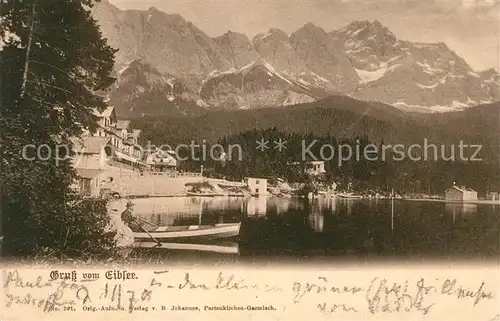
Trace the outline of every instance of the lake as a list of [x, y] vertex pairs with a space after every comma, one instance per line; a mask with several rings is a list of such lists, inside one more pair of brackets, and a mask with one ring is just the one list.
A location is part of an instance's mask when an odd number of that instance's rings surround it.
[[[321, 198], [313, 200], [293, 198], [236, 198], [220, 197], [208, 198], [186, 197], [135, 199], [134, 213], [158, 225], [189, 225], [242, 222], [238, 244], [219, 244], [228, 247], [236, 247], [238, 253], [222, 255], [222, 260], [239, 262], [272, 261], [339, 260], [407, 260], [412, 261], [459, 260], [494, 260], [500, 253], [500, 206], [489, 204], [465, 204], [424, 201], [354, 200]], [[141, 249], [134, 252], [137, 257], [151, 256], [178, 259], [211, 259], [217, 257], [218, 253], [168, 250], [160, 249]]]

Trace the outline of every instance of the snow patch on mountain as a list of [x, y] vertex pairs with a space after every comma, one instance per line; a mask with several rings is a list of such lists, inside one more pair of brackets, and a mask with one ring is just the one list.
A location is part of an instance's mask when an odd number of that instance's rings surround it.
[[239, 69], [240, 72], [249, 69], [255, 65], [255, 61], [251, 61], [251, 62], [244, 66]]
[[292, 91], [288, 91], [288, 95], [284, 102], [283, 101], [282, 106], [296, 105], [297, 104], [310, 103], [314, 101], [314, 99], [313, 98], [309, 96], [304, 94], [298, 93]]
[[373, 71], [368, 71], [360, 69], [355, 69], [358, 75], [361, 79], [359, 84], [365, 84], [379, 79], [383, 77], [387, 71], [387, 67], [383, 67]]
[[270, 64], [266, 61], [264, 61], [264, 67], [270, 72], [270, 76], [274, 75], [280, 78], [285, 81], [291, 85], [292, 85], [292, 82], [278, 73], [271, 64]]
[[331, 82], [327, 79], [313, 72], [310, 73], [318, 80], [325, 83], [329, 83]]
[[430, 75], [431, 75], [435, 76], [436, 74], [444, 72], [444, 70], [439, 68], [435, 68], [428, 64], [427, 60], [424, 60], [424, 63], [418, 62], [416, 64], [424, 68], [423, 71], [424, 72]]
[[455, 100], [454, 99], [451, 105], [451, 108], [458, 110], [469, 107], [472, 105], [467, 103], [466, 103]]
[[270, 32], [268, 32], [264, 34], [259, 34], [255, 36], [254, 40], [256, 40], [260, 41], [265, 39], [271, 36], [273, 34]]
[[174, 78], [170, 78], [165, 81], [171, 88], [172, 90], [174, 87], [173, 81], [175, 81], [175, 80]]
[[[378, 66], [374, 64], [370, 64], [370, 70], [361, 69], [355, 68], [357, 73], [360, 78], [360, 84], [366, 84], [377, 80], [382, 78], [388, 73], [393, 71], [402, 66], [402, 64], [396, 64], [389, 66], [387, 62], [381, 62]], [[397, 59], [392, 58], [389, 62]]]
[[356, 36], [357, 35], [366, 29], [366, 26], [363, 27], [356, 30], [350, 30], [346, 32], [346, 35], [352, 36]]
[[[475, 105], [477, 104], [476, 102], [469, 99], [468, 97], [468, 103], [466, 103], [455, 100], [449, 105], [441, 105], [425, 106], [409, 104], [405, 103], [406, 102], [399, 101], [393, 104], [393, 106], [404, 110], [409, 110], [422, 112], [433, 113], [440, 113], [456, 111], [460, 111]], [[486, 102], [480, 102], [483, 103], [488, 103]]]
[[370, 47], [366, 46], [360, 46], [361, 42], [357, 42], [359, 43], [352, 43], [350, 47], [354, 49], [348, 49], [347, 48], [346, 53], [350, 54], [354, 53], [358, 53], [364, 51], [370, 51], [371, 49]]
[[388, 73], [393, 71], [403, 66], [403, 64], [395, 64], [393, 65], [389, 67], [388, 66], [387, 73]]
[[279, 42], [287, 49], [293, 49], [291, 45], [288, 43], [281, 41]]
[[129, 61], [129, 62], [123, 65], [118, 71], [118, 75], [122, 75], [124, 71], [126, 71], [129, 67], [132, 62], [133, 61]]
[[221, 75], [230, 74], [236, 73], [238, 71], [234, 68], [231, 68], [225, 71], [222, 71], [222, 72], [216, 69], [209, 73], [207, 79], [215, 78], [221, 76]]
[[437, 83], [430, 85], [424, 85], [417, 83], [417, 86], [423, 89], [434, 89], [441, 84], [441, 82], [437, 82]]
[[255, 61], [253, 61], [238, 69], [234, 68], [231, 68], [225, 71], [214, 70], [208, 74], [207, 78], [204, 79], [203, 82], [204, 83], [211, 79], [219, 77], [223, 75], [235, 74], [243, 72], [249, 69], [255, 65]]

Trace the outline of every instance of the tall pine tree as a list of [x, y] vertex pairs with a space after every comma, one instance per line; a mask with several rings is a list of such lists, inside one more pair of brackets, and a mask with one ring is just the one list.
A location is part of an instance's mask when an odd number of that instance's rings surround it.
[[0, 55], [2, 83], [0, 124], [1, 172], [1, 204], [4, 240], [4, 252], [13, 255], [33, 255], [44, 249], [71, 256], [82, 256], [96, 254], [100, 249], [112, 246], [112, 235], [105, 233], [104, 229], [109, 219], [102, 203], [75, 202], [70, 199], [70, 186], [74, 178], [74, 174], [69, 157], [63, 160], [57, 159], [58, 146], [63, 146], [62, 151], [72, 148], [70, 138], [81, 135], [84, 129], [94, 129], [96, 125], [95, 111], [103, 111], [106, 102], [97, 93], [106, 89], [114, 82], [110, 75], [113, 68], [115, 51], [107, 44], [89, 10], [92, 4], [92, 0], [9, 0], [1, 2], [2, 25], [0, 35], [2, 40]]

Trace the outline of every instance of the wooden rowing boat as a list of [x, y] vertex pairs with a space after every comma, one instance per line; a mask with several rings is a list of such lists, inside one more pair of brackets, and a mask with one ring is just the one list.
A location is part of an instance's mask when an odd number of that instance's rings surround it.
[[230, 193], [226, 194], [226, 196], [231, 197], [244, 197], [249, 196], [249, 194], [241, 193]]
[[185, 193], [187, 194], [185, 195], [190, 196], [205, 197], [209, 197], [222, 196], [224, 195], [220, 193], [208, 192], [193, 192], [189, 191]]
[[339, 193], [341, 194], [337, 194], [338, 197], [346, 199], [362, 199], [363, 197], [362, 195], [358, 195], [351, 193]]
[[232, 238], [239, 236], [241, 223], [222, 223], [224, 224], [208, 225], [176, 226], [161, 226], [148, 230], [148, 234], [144, 231], [135, 231], [134, 233], [135, 241], [152, 240], [151, 236], [160, 241], [180, 241], [203, 240], [215, 240]]
[[133, 244], [133, 248], [151, 248], [163, 250], [164, 249], [172, 250], [191, 251], [211, 252], [227, 254], [239, 254], [239, 247], [237, 243], [219, 244], [206, 244], [184, 243], [175, 243], [165, 242], [160, 245], [154, 242], [142, 241], [138, 241]]

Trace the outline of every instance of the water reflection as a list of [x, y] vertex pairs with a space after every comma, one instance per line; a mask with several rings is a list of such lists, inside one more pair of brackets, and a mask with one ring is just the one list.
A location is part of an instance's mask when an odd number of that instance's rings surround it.
[[224, 241], [217, 242], [213, 241], [215, 242], [199, 244], [195, 243], [177, 243], [163, 242], [160, 247], [156, 242], [138, 242], [134, 244], [134, 248], [147, 249], [168, 250], [189, 251], [210, 252], [226, 254], [239, 254], [239, 247], [237, 243], [231, 242], [222, 242]]
[[[323, 213], [319, 210], [319, 206], [317, 210], [313, 210], [309, 215], [309, 221], [312, 229], [316, 232], [321, 232], [323, 231], [324, 223], [324, 218]], [[313, 206], [314, 209], [317, 206]]]
[[249, 216], [265, 216], [267, 213], [267, 202], [268, 198], [264, 196], [259, 196], [261, 197], [252, 197], [248, 199], [247, 198], [246, 210], [246, 214]]
[[225, 197], [203, 198], [190, 197], [186, 198], [158, 198], [136, 201], [136, 213], [144, 216], [159, 225], [186, 225], [242, 222], [239, 244], [239, 254], [244, 257], [265, 256], [295, 256], [306, 257], [312, 255], [326, 257], [342, 255], [383, 256], [415, 258], [429, 257], [438, 258], [456, 255], [462, 256], [496, 256], [500, 253], [499, 222], [500, 207], [485, 205], [432, 202], [420, 202], [380, 200], [363, 200], [320, 198], [311, 200], [292, 198], [229, 198]]
[[321, 198], [317, 199], [309, 199], [303, 201], [303, 209], [306, 213], [310, 213], [307, 218], [311, 229], [315, 232], [319, 233], [323, 231], [324, 225], [324, 215], [323, 211], [327, 209], [328, 203], [326, 198]]
[[134, 213], [138, 215], [146, 215], [167, 213], [172, 214], [176, 214], [197, 215], [201, 213], [204, 205], [208, 199], [202, 200], [198, 198], [180, 197], [171, 197], [167, 198], [146, 198], [134, 200]]
[[478, 208], [477, 204], [463, 203], [445, 203], [445, 210], [447, 213], [451, 213], [451, 214], [453, 218], [453, 222], [455, 223], [457, 218], [461, 217], [465, 217], [469, 215], [476, 214], [478, 210]]

